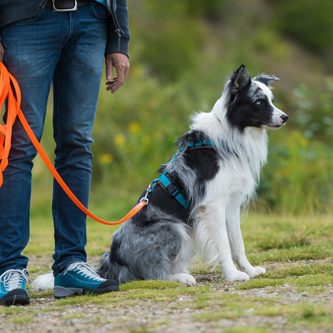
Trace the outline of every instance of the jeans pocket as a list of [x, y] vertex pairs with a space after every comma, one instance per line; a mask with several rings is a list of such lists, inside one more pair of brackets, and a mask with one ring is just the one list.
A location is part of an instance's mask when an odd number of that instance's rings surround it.
[[97, 3], [95, 3], [93, 7], [93, 13], [96, 18], [105, 20], [109, 19], [109, 13], [107, 9], [104, 5]]

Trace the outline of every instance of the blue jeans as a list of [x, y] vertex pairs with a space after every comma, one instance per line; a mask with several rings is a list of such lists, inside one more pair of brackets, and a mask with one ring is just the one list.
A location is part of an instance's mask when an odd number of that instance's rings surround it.
[[[107, 36], [107, 10], [102, 6], [92, 2], [79, 8], [77, 12], [57, 13], [47, 8], [37, 17], [12, 24], [4, 28], [2, 32], [6, 66], [19, 82], [22, 92], [22, 109], [36, 136], [40, 139], [42, 135], [49, 92], [52, 82], [54, 95], [53, 116], [54, 139], [56, 144], [55, 155], [55, 166], [62, 177], [83, 204], [87, 205], [90, 189], [92, 162], [91, 146], [92, 142], [92, 132], [96, 109], [104, 58]], [[0, 191], [0, 274], [9, 268], [25, 269], [29, 259], [21, 254], [29, 240], [29, 226], [31, 183], [31, 172], [36, 151], [18, 121], [14, 123], [12, 147], [9, 159], [9, 164], [4, 174], [4, 183]], [[86, 217], [70, 200], [58, 185], [54, 183], [52, 204], [55, 244], [53, 271], [57, 273], [73, 262], [86, 260]]]

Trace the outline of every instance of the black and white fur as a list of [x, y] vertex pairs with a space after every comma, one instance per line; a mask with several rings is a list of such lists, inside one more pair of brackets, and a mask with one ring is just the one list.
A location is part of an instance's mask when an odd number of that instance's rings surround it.
[[[162, 170], [167, 171], [175, 176], [190, 206], [187, 220], [167, 210], [160, 200], [153, 200], [138, 214], [126, 223], [114, 234], [110, 252], [103, 255], [99, 269], [101, 277], [115, 279], [122, 283], [132, 280], [160, 279], [177, 281], [190, 285], [196, 284], [196, 280], [188, 271], [188, 264], [196, 252], [202, 255], [209, 263], [220, 264], [225, 279], [231, 281], [243, 281], [264, 273], [265, 268], [252, 266], [246, 256], [240, 225], [240, 214], [241, 206], [254, 196], [261, 168], [265, 164], [267, 156], [267, 128], [279, 128], [287, 121], [288, 116], [273, 104], [273, 97], [269, 83], [278, 79], [274, 76], [260, 75], [251, 79], [243, 64], [233, 74], [226, 84], [221, 97], [216, 102], [211, 112], [194, 114], [191, 125], [191, 130], [179, 139], [179, 145], [184, 146], [196, 140], [210, 140], [213, 144], [214, 149], [198, 149], [186, 150], [176, 155], [174, 159], [163, 166]], [[174, 205], [180, 204], [174, 199]]]
[[267, 128], [280, 128], [288, 118], [286, 114], [273, 105], [273, 96], [268, 84], [278, 78], [273, 76], [261, 75], [251, 79], [243, 64], [232, 76], [225, 86], [222, 96], [215, 104], [211, 112], [196, 114], [193, 118], [190, 131], [180, 139], [179, 144], [183, 146], [195, 139], [210, 139], [215, 149], [184, 151], [162, 168], [177, 177], [190, 203], [190, 221], [184, 221], [160, 209], [158, 203], [150, 203], [145, 210], [136, 217], [124, 224], [113, 236], [111, 251], [103, 256], [99, 272], [103, 277], [117, 279], [121, 283], [138, 279], [158, 279], [179, 281], [188, 284], [195, 284], [195, 279], [187, 270], [188, 263], [197, 250], [209, 262], [221, 265], [224, 278], [231, 281], [243, 281], [265, 272], [265, 268], [252, 266], [246, 256], [240, 225], [240, 207], [253, 196], [261, 168], [267, 157]]

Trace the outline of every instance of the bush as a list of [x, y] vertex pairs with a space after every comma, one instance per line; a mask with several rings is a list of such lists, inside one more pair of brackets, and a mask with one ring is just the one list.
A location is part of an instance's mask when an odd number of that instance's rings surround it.
[[187, 15], [186, 10], [186, 4], [179, 1], [157, 2], [145, 1], [142, 9], [146, 19], [134, 27], [136, 43], [142, 44], [137, 49], [136, 60], [145, 65], [149, 70], [151, 74], [157, 76], [165, 81], [176, 81], [187, 71], [195, 66], [202, 49], [204, 48], [204, 38], [205, 30], [201, 21]]
[[333, 140], [333, 78], [327, 78], [325, 82], [325, 88], [322, 90], [317, 90], [315, 91], [311, 90], [304, 84], [298, 87], [295, 91], [296, 102], [295, 109], [296, 110], [295, 121], [298, 127], [303, 130], [305, 136], [309, 139], [316, 139], [330, 144]]
[[225, 14], [223, 14], [227, 4], [231, 1], [227, 0], [212, 0], [208, 1], [204, 0], [183, 0], [186, 4], [187, 8], [187, 12], [191, 15], [199, 16], [204, 17], [210, 20], [219, 20]]
[[259, 189], [259, 202], [269, 209], [287, 213], [296, 213], [333, 212], [333, 153], [330, 146], [315, 140], [309, 140], [302, 131], [293, 130], [286, 133], [282, 131], [278, 133], [271, 133], [272, 141], [269, 151], [269, 160], [268, 164], [264, 169], [262, 178]]
[[325, 0], [300, 0], [288, 1], [290, 0], [274, 1], [271, 0], [270, 2], [276, 11], [275, 20], [278, 28], [281, 32], [295, 39], [306, 47], [315, 52], [322, 53], [332, 49], [333, 41], [333, 22], [332, 18], [333, 8], [333, 2]]
[[[131, 71], [131, 79], [126, 84], [126, 89], [120, 91], [110, 99], [110, 95], [103, 92], [100, 99], [98, 115], [95, 126], [94, 163], [94, 179], [98, 182], [108, 182], [116, 188], [121, 184], [129, 189], [133, 186], [147, 186], [155, 175], [156, 171], [162, 163], [166, 162], [175, 150], [174, 143], [177, 137], [187, 130], [188, 119], [193, 109], [193, 102], [190, 95], [185, 93], [186, 87], [177, 84], [169, 85], [163, 85], [149, 75], [143, 67], [138, 66]], [[111, 112], [104, 107], [111, 104]]]

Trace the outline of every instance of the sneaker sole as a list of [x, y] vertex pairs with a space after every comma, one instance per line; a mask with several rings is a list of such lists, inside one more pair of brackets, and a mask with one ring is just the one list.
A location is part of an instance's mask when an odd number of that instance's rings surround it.
[[10, 291], [6, 296], [0, 299], [0, 305], [10, 306], [15, 305], [26, 305], [30, 304], [30, 299], [26, 291], [22, 289], [17, 289]]
[[54, 289], [54, 297], [58, 299], [78, 295], [94, 295], [106, 293], [114, 291], [119, 291], [119, 286], [117, 285], [113, 285], [115, 286], [110, 286], [106, 288], [100, 289], [95, 289], [75, 288], [67, 288], [59, 286], [55, 286]]

